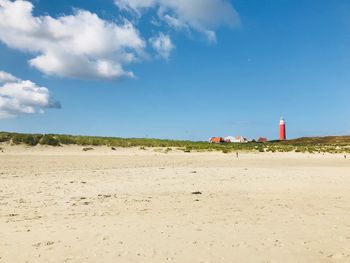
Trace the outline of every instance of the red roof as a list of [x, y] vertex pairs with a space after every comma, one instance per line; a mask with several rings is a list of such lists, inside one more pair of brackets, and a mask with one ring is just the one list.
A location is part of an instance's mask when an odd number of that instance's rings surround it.
[[224, 138], [218, 137], [213, 137], [209, 140], [213, 143], [219, 143], [224, 140], [222, 139]]

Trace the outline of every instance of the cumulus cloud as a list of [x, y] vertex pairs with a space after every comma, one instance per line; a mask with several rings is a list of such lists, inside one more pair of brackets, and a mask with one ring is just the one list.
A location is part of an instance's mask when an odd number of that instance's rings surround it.
[[18, 80], [18, 79], [11, 74], [3, 71], [0, 71], [0, 84], [8, 82], [14, 82]]
[[152, 24], [170, 29], [201, 33], [211, 42], [216, 42], [216, 35], [215, 30], [220, 26], [224, 25], [233, 26], [239, 24], [239, 16], [229, 0], [113, 0], [120, 10], [127, 11], [121, 13], [119, 22], [103, 20], [96, 14], [86, 10], [76, 9], [69, 15], [61, 15], [54, 17], [48, 15], [42, 16], [33, 16], [34, 5], [28, 0], [0, 0], [0, 41], [9, 47], [32, 55], [28, 62], [33, 67], [47, 75], [87, 79], [116, 79], [134, 76], [133, 72], [126, 68], [131, 63], [143, 60], [149, 57], [147, 53], [152, 47], [160, 57], [167, 59], [175, 47], [171, 40], [170, 36], [162, 33], [156, 33], [156, 36], [146, 41], [141, 36], [134, 23], [121, 16], [132, 13], [139, 18], [148, 11], [153, 10], [156, 14], [152, 19]]
[[216, 39], [215, 29], [220, 26], [224, 25], [233, 26], [240, 24], [240, 19], [238, 14], [230, 2], [226, 0], [148, 0], [115, 0], [115, 4], [122, 10], [125, 10], [133, 12], [140, 16], [148, 10], [151, 9], [156, 9], [159, 19], [175, 29], [186, 29], [195, 30], [205, 34], [210, 41], [215, 41]]
[[161, 32], [158, 36], [154, 37], [149, 40], [152, 46], [162, 58], [168, 59], [170, 55], [171, 52], [175, 47], [170, 38], [169, 35], [166, 35], [162, 33]]
[[43, 113], [45, 109], [50, 108], [60, 108], [60, 103], [51, 98], [48, 88], [38, 86], [34, 83], [28, 80], [21, 80], [6, 72], [0, 71], [0, 118], [6, 118], [15, 117], [22, 114], [28, 114]]
[[136, 61], [144, 55], [145, 42], [140, 36], [138, 30], [127, 20], [119, 24], [103, 20], [93, 13], [84, 10], [76, 9], [72, 15], [64, 15], [56, 18], [49, 16], [33, 16], [33, 5], [30, 1], [20, 0], [13, 1], [7, 0], [0, 0], [0, 40], [9, 47], [30, 53], [34, 55], [29, 64], [48, 75], [89, 79], [114, 79], [124, 77], [132, 77], [133, 73], [124, 69], [126, 64]]

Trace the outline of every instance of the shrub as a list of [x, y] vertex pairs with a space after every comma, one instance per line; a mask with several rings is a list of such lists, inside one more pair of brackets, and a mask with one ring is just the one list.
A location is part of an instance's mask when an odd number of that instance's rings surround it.
[[86, 147], [81, 150], [86, 151], [90, 151], [95, 149], [91, 147], [90, 147]]
[[5, 133], [1, 132], [0, 135], [0, 142], [7, 142], [11, 140], [11, 138], [10, 134]]
[[52, 135], [44, 135], [40, 140], [40, 144], [42, 145], [59, 146], [60, 146], [60, 144], [59, 140]]
[[73, 136], [63, 135], [58, 135], [60, 136], [56, 136], [57, 140], [59, 140], [60, 144], [70, 145], [71, 144], [76, 144], [77, 142], [77, 141]]
[[12, 143], [17, 145], [20, 144], [25, 144], [30, 146], [34, 146], [38, 144], [42, 136], [40, 135], [31, 135], [19, 134], [15, 134], [12, 138]]
[[190, 153], [191, 152], [191, 148], [186, 146], [183, 150], [185, 153]]
[[169, 147], [165, 149], [164, 152], [164, 153], [168, 153], [168, 152], [172, 151], [172, 148], [169, 148]]

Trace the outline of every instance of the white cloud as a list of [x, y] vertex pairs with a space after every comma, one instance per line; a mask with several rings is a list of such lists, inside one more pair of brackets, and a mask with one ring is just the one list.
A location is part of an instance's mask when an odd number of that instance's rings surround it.
[[171, 40], [169, 36], [162, 33], [161, 33], [156, 37], [154, 37], [149, 40], [152, 46], [157, 52], [160, 56], [166, 59], [168, 59], [170, 55], [171, 52], [175, 47]]
[[215, 29], [220, 26], [224, 25], [233, 26], [240, 24], [240, 19], [238, 14], [230, 2], [226, 0], [115, 0], [115, 4], [122, 10], [132, 11], [140, 16], [149, 9], [156, 9], [159, 19], [175, 29], [189, 29], [198, 31], [206, 35], [209, 41], [216, 41]]
[[[115, 79], [134, 76], [133, 72], [126, 69], [127, 65], [148, 58], [147, 51], [149, 46], [156, 50], [161, 57], [167, 59], [175, 47], [169, 36], [158, 32], [156, 37], [149, 39], [150, 46], [140, 35], [134, 24], [122, 17], [122, 22], [116, 22], [103, 20], [94, 13], [76, 8], [72, 15], [48, 16], [33, 16], [34, 5], [28, 0], [0, 0], [0, 41], [10, 47], [32, 55], [28, 62], [31, 66], [48, 75], [86, 79]], [[200, 32], [211, 42], [216, 42], [216, 35], [215, 31], [219, 26], [226, 25], [233, 26], [240, 23], [239, 16], [232, 5], [228, 0], [114, 0], [116, 5], [121, 9], [140, 17], [151, 9], [156, 12], [156, 16], [152, 18], [152, 25], [166, 26], [176, 30], [180, 30], [188, 32]]]
[[29, 64], [48, 75], [89, 79], [112, 79], [124, 77], [132, 77], [133, 73], [125, 70], [124, 65], [139, 59], [144, 55], [145, 42], [140, 36], [138, 31], [128, 20], [120, 24], [103, 20], [93, 13], [78, 9], [71, 15], [64, 15], [57, 18], [49, 16], [32, 16], [33, 7], [32, 3], [22, 0], [11, 1], [7, 0], [0, 0], [0, 41], [13, 48], [33, 54], [35, 57], [29, 61]]
[[141, 10], [143, 9], [147, 9], [156, 5], [158, 1], [156, 0], [114, 0], [115, 4], [121, 9], [131, 11], [137, 12], [139, 15]]
[[0, 84], [10, 82], [14, 82], [19, 80], [11, 74], [3, 71], [0, 71]]
[[56, 101], [51, 98], [48, 88], [38, 86], [34, 83], [28, 80], [25, 81], [17, 78], [6, 72], [0, 71], [0, 118], [4, 118], [15, 117], [22, 114], [26, 114], [43, 113], [45, 108], [60, 108], [60, 104]]

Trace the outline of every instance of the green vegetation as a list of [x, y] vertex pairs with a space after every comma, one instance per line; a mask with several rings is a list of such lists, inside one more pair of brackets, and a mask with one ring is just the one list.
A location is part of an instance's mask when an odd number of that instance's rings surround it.
[[323, 145], [321, 144], [328, 145], [348, 146], [350, 146], [350, 136], [329, 136], [325, 137], [304, 137], [296, 139], [286, 141], [281, 143], [286, 144], [300, 144], [307, 145], [305, 144], [314, 145]]
[[[13, 135], [12, 139], [12, 143], [17, 145], [18, 144], [26, 144], [32, 146], [34, 146], [38, 144], [43, 136], [41, 135], [30, 135], [16, 134], [14, 135]], [[11, 138], [11, 137], [7, 136], [7, 138]]]
[[207, 142], [200, 142], [173, 140], [167, 140], [139, 138], [129, 138], [131, 139], [108, 137], [78, 136], [69, 135], [41, 134], [27, 134], [0, 132], [0, 142], [6, 142], [14, 145], [23, 144], [30, 146], [42, 145], [59, 146], [72, 144], [82, 146], [107, 146], [116, 149], [116, 147], [138, 147], [144, 150], [148, 148], [166, 148], [163, 152], [168, 153], [174, 148], [187, 152], [219, 151], [227, 154], [239, 151], [268, 152], [290, 152], [292, 151], [304, 153], [350, 153], [350, 136], [334, 137], [325, 137], [303, 138], [281, 142], [275, 141], [264, 143], [257, 143], [255, 142], [239, 144], [211, 144]]
[[86, 147], [81, 150], [85, 151], [90, 151], [95, 150], [91, 147]]
[[60, 145], [60, 140], [54, 135], [43, 135], [40, 140], [39, 142], [42, 146], [43, 145], [60, 146], [61, 144]]

